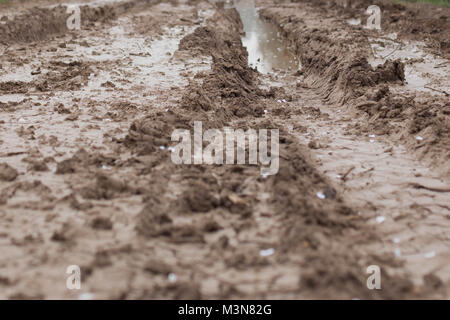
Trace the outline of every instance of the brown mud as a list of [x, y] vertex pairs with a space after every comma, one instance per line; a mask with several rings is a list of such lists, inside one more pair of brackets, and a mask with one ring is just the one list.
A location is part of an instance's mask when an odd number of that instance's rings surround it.
[[[251, 48], [244, 47], [242, 39], [247, 21], [236, 8], [202, 1], [157, 2], [135, 1], [83, 6], [81, 30], [68, 32], [65, 26], [66, 13], [59, 8], [29, 10], [16, 16], [36, 23], [43, 29], [35, 34], [24, 30], [20, 23], [9, 22], [0, 29], [8, 33], [8, 44], [1, 44], [0, 77], [0, 244], [2, 255], [0, 266], [0, 298], [131, 299], [212, 299], [303, 298], [372, 299], [449, 298], [450, 277], [448, 248], [450, 239], [448, 180], [438, 174], [448, 172], [448, 99], [438, 92], [420, 91], [407, 87], [409, 73], [419, 69], [396, 56], [374, 63], [371, 46], [376, 35], [346, 22], [365, 2], [354, 1], [351, 10], [333, 2], [256, 3], [261, 16], [274, 24], [303, 67], [299, 70], [280, 69], [261, 73], [249, 65]], [[274, 176], [263, 176], [258, 165], [175, 165], [171, 160], [171, 133], [176, 129], [193, 130], [195, 121], [202, 121], [203, 129], [280, 129], [279, 172]], [[383, 290], [368, 290], [366, 268], [371, 265], [381, 266]], [[80, 265], [82, 274], [82, 290], [66, 289], [67, 266]], [[445, 78], [432, 74], [435, 86], [445, 86]], [[54, 16], [54, 25], [39, 24], [39, 19]]]
[[[328, 10], [330, 17], [318, 18], [326, 2], [312, 3], [308, 1], [296, 4], [286, 4], [260, 10], [261, 16], [274, 22], [281, 30], [299, 57], [303, 67], [301, 72], [303, 76], [301, 86], [316, 88], [327, 102], [343, 104], [346, 108], [352, 107], [354, 111], [367, 113], [367, 121], [355, 128], [356, 133], [361, 130], [392, 136], [400, 140], [406, 140], [411, 150], [418, 153], [436, 167], [443, 175], [448, 177], [450, 160], [450, 117], [448, 113], [449, 101], [448, 96], [443, 90], [443, 93], [428, 90], [430, 94], [415, 91], [408, 91], [403, 94], [391, 91], [405, 83], [405, 64], [414, 64], [413, 59], [388, 59], [374, 67], [369, 62], [375, 58], [368, 37], [374, 37], [373, 30], [367, 30], [359, 26], [355, 27], [350, 25], [344, 20], [336, 21], [335, 16], [339, 16], [342, 8], [330, 1]], [[444, 65], [447, 70], [447, 76], [443, 79], [444, 91], [448, 86], [448, 66]], [[298, 7], [294, 14], [282, 14], [288, 10]], [[442, 16], [449, 16], [449, 10], [441, 8]], [[427, 143], [422, 143], [415, 138], [418, 136], [425, 139]], [[389, 14], [388, 7], [386, 7], [383, 17]], [[357, 1], [353, 1], [353, 7], [361, 7], [356, 5]], [[316, 15], [310, 14], [310, 10], [316, 11]], [[309, 8], [307, 12], [300, 9]]]

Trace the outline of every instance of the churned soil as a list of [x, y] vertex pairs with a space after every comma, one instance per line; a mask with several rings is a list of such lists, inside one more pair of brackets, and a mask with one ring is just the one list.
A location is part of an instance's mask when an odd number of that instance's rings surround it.
[[[245, 32], [240, 12], [230, 4], [201, 1], [134, 1], [87, 2], [81, 6], [81, 30], [68, 30], [66, 7], [58, 2], [43, 2], [36, 6], [0, 8], [0, 98], [0, 298], [7, 299], [331, 299], [413, 299], [449, 297], [450, 193], [450, 120], [448, 46], [448, 9], [432, 6], [395, 4], [390, 1], [255, 1], [261, 18], [278, 27], [279, 35], [302, 64], [300, 70], [275, 70], [264, 74], [249, 65], [249, 54], [241, 39]], [[196, 121], [201, 121], [203, 129], [279, 129], [279, 172], [266, 177], [256, 165], [202, 165], [176, 164], [171, 160], [172, 132], [177, 129], [193, 130]], [[364, 29], [366, 8], [373, 3], [382, 8], [382, 31]], [[68, 290], [66, 268], [73, 264], [81, 267], [81, 290]], [[366, 284], [369, 265], [380, 266], [382, 290], [370, 290]], [[362, 19], [361, 24], [348, 23], [350, 19]]]

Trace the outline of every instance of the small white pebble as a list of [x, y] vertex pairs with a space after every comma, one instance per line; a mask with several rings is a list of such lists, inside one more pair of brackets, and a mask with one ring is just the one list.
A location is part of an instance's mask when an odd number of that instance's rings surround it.
[[401, 257], [402, 255], [401, 249], [400, 248], [396, 248], [394, 251], [395, 256], [397, 257]]
[[370, 139], [371, 138], [375, 138], [375, 134], [369, 134]]
[[279, 103], [281, 103], [281, 100], [279, 99], [276, 101]]
[[264, 113], [267, 113], [267, 110], [264, 110]]
[[167, 108], [166, 107], [165, 112], [168, 112], [170, 110]]
[[419, 136], [417, 136], [416, 139], [418, 141], [422, 141], [423, 139], [423, 137]]
[[168, 149], [171, 153], [172, 152], [175, 150], [174, 147], [170, 146], [169, 145]]
[[260, 255], [264, 257], [266, 257], [274, 254], [275, 250], [272, 248], [268, 248], [270, 249], [260, 250]]
[[376, 141], [374, 139], [370, 139], [369, 141], [370, 143], [374, 143]]
[[108, 118], [105, 118], [104, 121], [107, 122], [111, 122], [112, 120]]
[[436, 255], [434, 251], [432, 251], [427, 253], [423, 256], [426, 258], [432, 258], [436, 256], [434, 255]]
[[106, 170], [110, 170], [111, 168], [111, 167], [106, 165], [102, 165], [102, 169]]
[[25, 119], [21, 117], [18, 121], [20, 123], [24, 123], [27, 121]]
[[284, 99], [282, 99], [282, 102], [285, 103], [287, 101]]
[[325, 194], [321, 192], [317, 192], [316, 194], [318, 198], [323, 199], [327, 198], [326, 197]]
[[159, 146], [159, 149], [164, 150], [165, 150], [165, 146]]
[[383, 216], [380, 216], [376, 217], [376, 222], [379, 223], [379, 224], [384, 222], [386, 218]]
[[338, 174], [335, 176], [337, 179], [341, 179], [342, 177], [342, 175]]
[[177, 276], [173, 273], [169, 273], [168, 278], [169, 281], [173, 283], [177, 281]]
[[393, 238], [393, 242], [397, 244], [400, 243], [400, 239], [398, 238]]

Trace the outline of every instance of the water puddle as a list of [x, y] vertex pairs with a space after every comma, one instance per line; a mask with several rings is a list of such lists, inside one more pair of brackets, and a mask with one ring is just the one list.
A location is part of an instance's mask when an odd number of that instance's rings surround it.
[[246, 47], [249, 54], [249, 66], [257, 68], [259, 72], [266, 73], [273, 71], [275, 69], [296, 71], [299, 67], [299, 62], [295, 56], [291, 52], [282, 38], [275, 25], [260, 18], [258, 14], [253, 0], [239, 0], [234, 2], [234, 6], [239, 13], [244, 27], [245, 35], [242, 39], [244, 47]]

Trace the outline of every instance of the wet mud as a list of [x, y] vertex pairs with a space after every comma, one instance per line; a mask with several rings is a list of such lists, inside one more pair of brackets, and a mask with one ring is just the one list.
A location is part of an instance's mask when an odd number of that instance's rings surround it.
[[[337, 103], [364, 112], [368, 115], [368, 120], [362, 125], [364, 130], [394, 136], [398, 139], [408, 139], [410, 148], [429, 161], [446, 177], [449, 172], [449, 119], [447, 109], [449, 101], [446, 92], [439, 90], [423, 93], [416, 90], [407, 90], [399, 94], [397, 88], [402, 88], [407, 81], [405, 74], [406, 65], [415, 63], [412, 58], [404, 58], [385, 59], [374, 67], [369, 63], [374, 58], [369, 39], [373, 30], [368, 31], [360, 26], [355, 28], [344, 21], [337, 21], [333, 18], [319, 20], [315, 15], [307, 17], [307, 13], [299, 11], [306, 6], [318, 11], [325, 5], [306, 4], [287, 4], [261, 10], [260, 14], [278, 25], [286, 38], [291, 42], [303, 65], [302, 86], [318, 89], [326, 102]], [[343, 9], [331, 1], [329, 11], [339, 15]], [[430, 143], [426, 145], [418, 146], [417, 137], [425, 138]], [[299, 7], [295, 14], [283, 15], [288, 9]], [[448, 76], [441, 79], [443, 87], [448, 89]], [[355, 4], [351, 8], [362, 8]], [[433, 82], [432, 75], [427, 82]], [[360, 131], [359, 125], [354, 131]]]
[[[365, 1], [354, 1], [346, 7], [334, 1], [216, 3], [203, 1], [130, 1], [82, 5], [82, 30], [68, 31], [65, 25], [67, 14], [59, 7], [20, 10], [15, 20], [0, 24], [0, 34], [7, 34], [0, 46], [0, 221], [0, 298], [19, 299], [215, 299], [364, 299], [447, 298], [450, 282], [449, 258], [449, 139], [448, 97], [437, 91], [416, 89], [413, 74], [422, 77], [431, 62], [445, 63], [445, 35], [431, 31], [434, 41], [440, 41], [441, 55], [435, 58], [437, 47], [424, 48], [422, 61], [404, 59], [402, 48], [384, 60], [379, 34], [348, 23], [365, 5]], [[192, 134], [196, 121], [202, 121], [202, 129], [279, 129], [279, 169], [276, 175], [263, 175], [259, 165], [176, 164], [171, 160], [174, 144], [170, 136], [175, 129], [186, 129]], [[67, 290], [65, 268], [73, 264], [81, 266], [82, 290]], [[366, 267], [379, 265], [382, 273], [382, 290], [368, 290]], [[403, 28], [396, 41], [426, 41], [404, 27], [403, 15], [386, 28]], [[434, 88], [445, 89], [445, 66], [428, 76]], [[391, 18], [404, 11], [412, 18], [414, 10], [387, 5], [383, 8]], [[22, 18], [39, 26], [33, 34], [19, 22]]]

